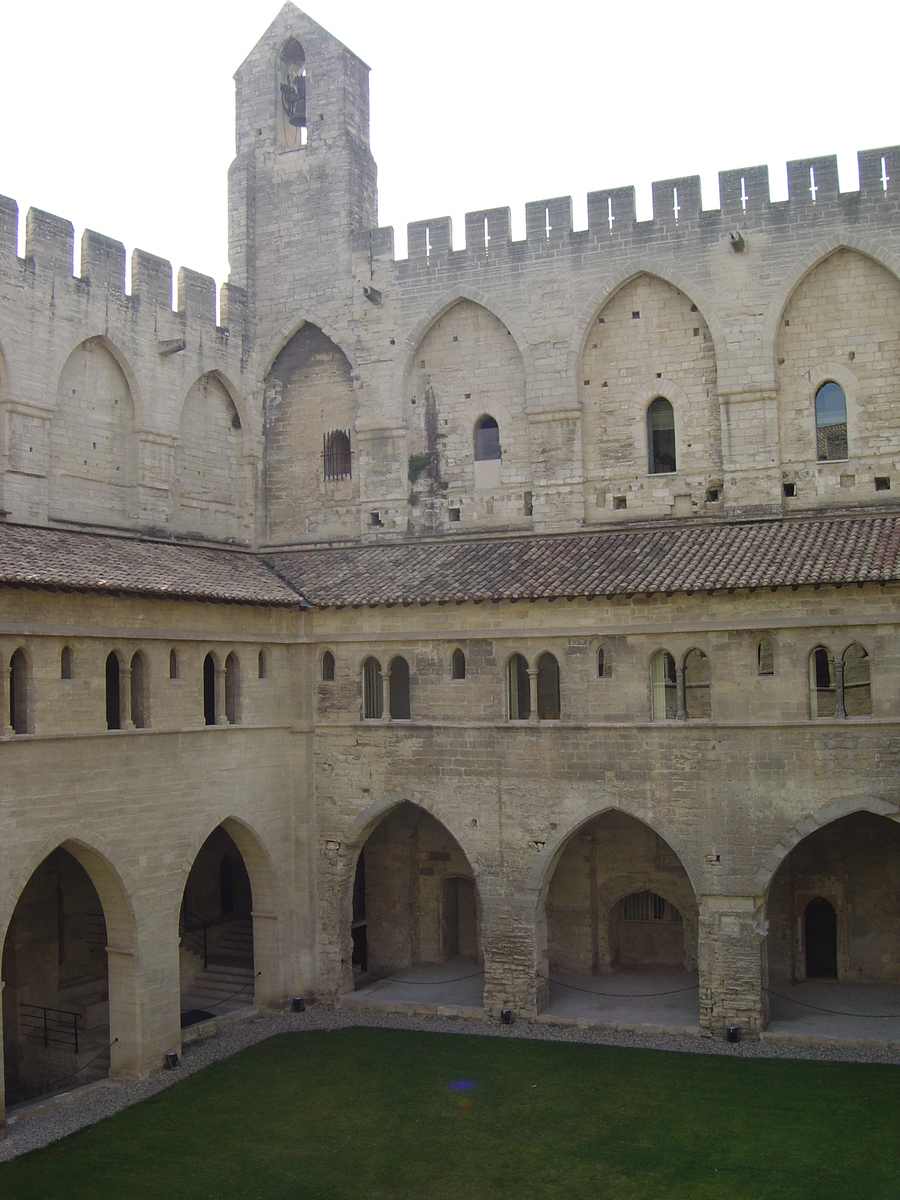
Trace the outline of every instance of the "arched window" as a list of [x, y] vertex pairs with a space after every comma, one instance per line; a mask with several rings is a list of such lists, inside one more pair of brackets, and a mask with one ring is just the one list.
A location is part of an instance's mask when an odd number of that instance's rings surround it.
[[322, 680], [328, 682], [333, 682], [335, 678], [335, 660], [333, 655], [330, 651], [326, 650], [322, 659]]
[[844, 709], [847, 717], [872, 716], [872, 707], [869, 657], [865, 648], [860, 643], [853, 643], [843, 653], [843, 687]]
[[323, 435], [323, 451], [324, 479], [329, 480], [337, 480], [351, 477], [351, 452], [350, 431], [337, 430]]
[[474, 433], [474, 445], [475, 461], [487, 461], [500, 460], [502, 456], [500, 440], [499, 428], [496, 420], [490, 416], [484, 415], [476, 423]]
[[292, 36], [284, 45], [281, 56], [280, 75], [281, 110], [279, 128], [279, 142], [288, 149], [307, 145], [307, 111], [305, 54], [302, 45]]
[[828, 381], [817, 390], [815, 400], [817, 461], [847, 460], [848, 454], [846, 399], [843, 389], [833, 381]]
[[809, 666], [810, 715], [813, 719], [836, 717], [836, 682], [833, 655], [825, 646], [817, 646], [810, 655]]
[[241, 699], [240, 686], [240, 664], [236, 655], [232, 651], [227, 657], [225, 663], [225, 710], [227, 722], [231, 724], [239, 724]]
[[525, 720], [529, 718], [531, 712], [530, 685], [527, 662], [521, 654], [515, 654], [509, 659], [508, 670], [509, 720]]
[[702, 719], [711, 717], [710, 669], [708, 658], [704, 652], [698, 649], [691, 649], [684, 658], [684, 667], [685, 715], [687, 719]]
[[764, 637], [760, 639], [757, 645], [757, 673], [761, 676], [769, 676], [774, 675], [774, 648], [772, 640]]
[[178, 660], [176, 650], [172, 648], [169, 655], [169, 676], [170, 680], [178, 679]]
[[560, 720], [560, 683], [559, 664], [554, 655], [548, 652], [538, 658], [537, 691], [538, 717], [542, 720]]
[[203, 670], [203, 687], [204, 721], [207, 726], [214, 726], [216, 722], [216, 672], [215, 661], [212, 654], [208, 653], [204, 659]]
[[28, 730], [28, 664], [23, 650], [17, 648], [10, 661], [9, 696], [9, 722], [15, 734], [26, 734]]
[[651, 714], [653, 720], [674, 720], [677, 714], [677, 678], [674, 658], [667, 651], [659, 650], [651, 660]]
[[464, 652], [459, 647], [453, 651], [451, 659], [451, 679], [456, 680], [464, 680], [466, 676], [466, 661]]
[[647, 414], [649, 474], [674, 473], [676, 470], [676, 458], [675, 425], [673, 408], [669, 401], [662, 397], [657, 397], [649, 406]]
[[378, 720], [383, 717], [383, 699], [382, 676], [380, 664], [375, 658], [371, 657], [365, 660], [363, 667], [363, 714], [365, 719]]
[[663, 921], [676, 924], [683, 924], [681, 912], [672, 904], [654, 892], [646, 890], [626, 896], [622, 902], [622, 920], [633, 922], [642, 922]]
[[265, 679], [267, 675], [267, 658], [265, 649], [260, 649], [258, 656], [258, 679]]
[[70, 681], [73, 677], [73, 652], [69, 646], [64, 646], [61, 652], [60, 665], [61, 679]]
[[106, 661], [106, 713], [107, 729], [112, 730], [121, 730], [121, 702], [120, 679], [120, 664], [116, 652], [111, 652]]
[[598, 678], [610, 678], [612, 674], [612, 660], [609, 648], [604, 646], [599, 648], [597, 654]]
[[138, 651], [133, 656], [131, 663], [131, 718], [135, 728], [144, 728], [149, 724], [148, 715], [148, 678], [146, 662], [142, 653]]
[[390, 665], [390, 678], [389, 682], [390, 702], [390, 714], [392, 719], [399, 720], [410, 720], [410, 676], [408, 663], [401, 655], [393, 659]]

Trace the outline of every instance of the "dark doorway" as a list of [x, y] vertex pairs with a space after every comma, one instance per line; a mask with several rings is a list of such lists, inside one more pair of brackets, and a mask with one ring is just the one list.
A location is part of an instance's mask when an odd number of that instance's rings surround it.
[[807, 978], [837, 978], [837, 933], [835, 908], [824, 898], [816, 898], [806, 906], [804, 922], [805, 926], [806, 972]]
[[365, 850], [363, 847], [358, 860], [353, 886], [351, 931], [352, 939], [352, 966], [364, 972], [367, 970], [368, 958], [365, 897], [366, 896], [365, 875]]
[[443, 880], [442, 909], [442, 955], [445, 960], [461, 956], [472, 958], [477, 956], [477, 919], [474, 880], [462, 877], [451, 877]]
[[206, 726], [214, 726], [216, 722], [215, 681], [215, 663], [211, 654], [207, 654], [203, 667], [203, 685], [204, 717]]
[[223, 857], [220, 864], [220, 898], [222, 915], [226, 916], [234, 913], [234, 862], [230, 854], [226, 853]]
[[110, 652], [106, 662], [106, 711], [107, 729], [112, 730], [119, 730], [121, 726], [120, 685], [120, 666], [118, 658], [115, 652]]

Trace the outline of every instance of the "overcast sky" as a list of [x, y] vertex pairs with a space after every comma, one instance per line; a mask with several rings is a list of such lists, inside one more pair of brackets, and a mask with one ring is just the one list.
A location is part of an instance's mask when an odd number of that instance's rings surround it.
[[[745, 5], [701, 1], [629, 4], [472, 0], [428, 4], [370, 0], [309, 0], [306, 11], [371, 65], [372, 148], [379, 170], [379, 221], [395, 227], [397, 256], [405, 254], [406, 222], [451, 214], [456, 247], [463, 245], [465, 210], [509, 205], [515, 237], [523, 237], [525, 201], [572, 194], [576, 227], [586, 227], [586, 193], [599, 188], [636, 185], [639, 219], [651, 217], [650, 180], [699, 173], [705, 208], [718, 206], [717, 171], [767, 162], [774, 200], [786, 198], [786, 159], [837, 153], [843, 191], [858, 186], [855, 151], [900, 143], [895, 57], [900, 4], [859, 0], [851, 4], [761, 0]], [[137, 246], [223, 280], [227, 277], [226, 172], [234, 153], [232, 75], [279, 10], [275, 0], [153, 0], [152, 5], [102, 0], [45, 0], [39, 6], [8, 0], [2, 19], [3, 54], [0, 75], [0, 192], [19, 201], [21, 254], [25, 212], [31, 204], [72, 220], [79, 236], [85, 226]]]

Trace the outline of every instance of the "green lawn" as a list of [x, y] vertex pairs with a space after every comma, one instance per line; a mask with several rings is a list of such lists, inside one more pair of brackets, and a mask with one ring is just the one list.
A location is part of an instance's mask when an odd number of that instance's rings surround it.
[[573, 1197], [619, 1200], [754, 1198], [900, 1200], [900, 1070], [894, 1067], [728, 1058], [474, 1036], [352, 1029], [278, 1037], [201, 1072], [134, 1108], [49, 1148], [0, 1166], [2, 1200], [128, 1200], [305, 1200], [404, 1200]]

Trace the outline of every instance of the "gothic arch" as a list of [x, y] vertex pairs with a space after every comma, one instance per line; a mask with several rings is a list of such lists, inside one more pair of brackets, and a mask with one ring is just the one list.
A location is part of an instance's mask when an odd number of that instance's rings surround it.
[[270, 344], [269, 349], [261, 360], [257, 374], [257, 388], [264, 388], [266, 380], [279, 355], [292, 339], [307, 324], [315, 326], [343, 353], [350, 367], [351, 379], [356, 383], [359, 378], [359, 370], [357, 358], [351, 346], [345, 337], [329, 323], [321, 320], [305, 309], [297, 309], [289, 322], [282, 326]]
[[258, 439], [258, 435], [251, 430], [251, 418], [244, 399], [240, 391], [227, 374], [218, 368], [201, 372], [192, 378], [184, 393], [180, 408], [177, 427], [179, 440], [185, 407], [189, 396], [193, 388], [205, 379], [213, 379], [223, 388], [231, 401], [240, 420], [240, 429], [236, 430], [238, 436], [241, 455], [245, 455], [249, 449]]
[[779, 867], [795, 847], [811, 833], [844, 817], [859, 812], [865, 812], [891, 819], [900, 823], [900, 804], [865, 796], [856, 796], [836, 801], [810, 814], [806, 814], [794, 825], [787, 830], [779, 842], [768, 851], [754, 879], [757, 896], [764, 898]]
[[351, 878], [359, 852], [377, 825], [394, 809], [405, 803], [420, 809], [439, 822], [451, 837], [456, 841], [476, 875], [477, 858], [455, 831], [445, 813], [429, 799], [422, 797], [416, 798], [398, 793], [386, 793], [357, 815], [345, 830], [339, 853], [344, 866]]
[[900, 256], [875, 243], [870, 239], [843, 232], [822, 240], [797, 263], [791, 273], [776, 289], [765, 316], [761, 332], [762, 358], [771, 364], [773, 379], [775, 374], [775, 359], [777, 334], [783, 314], [797, 288], [811, 271], [836, 252], [843, 249], [857, 252], [885, 269], [900, 281]]
[[691, 859], [686, 847], [670, 825], [657, 817], [652, 822], [623, 806], [618, 804], [607, 803], [591, 811], [572, 825], [555, 830], [539, 851], [527, 874], [523, 891], [533, 900], [536, 912], [541, 912], [546, 903], [547, 895], [554, 872], [564, 851], [574, 836], [589, 823], [609, 812], [618, 813], [636, 820], [663, 840], [677, 857], [688, 878], [695, 896], [701, 895], [697, 884], [698, 866]]
[[183, 860], [179, 870], [176, 901], [170, 913], [170, 920], [177, 922], [185, 886], [193, 866], [202, 847], [214, 831], [220, 827], [224, 829], [236, 844], [242, 856], [250, 878], [253, 895], [253, 909], [271, 915], [280, 911], [280, 898], [283, 893], [271, 849], [274, 842], [271, 836], [241, 819], [229, 814], [206, 824], [201, 833], [193, 839], [191, 849]]
[[112, 357], [124, 375], [131, 397], [133, 408], [133, 433], [144, 430], [144, 404], [143, 393], [134, 370], [127, 356], [106, 334], [98, 333], [81, 336], [64, 344], [63, 348], [54, 365], [56, 384], [53, 395], [57, 397], [61, 375], [72, 354], [85, 343], [96, 343], [101, 345]]
[[468, 300], [486, 310], [507, 328], [517, 346], [524, 368], [526, 393], [525, 398], [527, 412], [529, 396], [535, 374], [534, 362], [530, 347], [521, 326], [502, 304], [498, 304], [481, 290], [462, 285], [445, 293], [430, 305], [405, 337], [402, 344], [406, 351], [398, 360], [394, 377], [393, 396], [397, 402], [402, 399], [408, 378], [414, 367], [417, 349], [434, 324], [461, 300]]
[[580, 366], [592, 325], [601, 311], [620, 289], [642, 275], [655, 277], [678, 290], [696, 306], [712, 337], [716, 364], [725, 362], [727, 354], [724, 332], [716, 317], [711, 315], [716, 311], [712, 299], [699, 284], [680, 273], [652, 260], [641, 260], [625, 269], [608, 276], [599, 289], [593, 292], [577, 317], [567, 356], [566, 376], [573, 396], [579, 397], [581, 393], [578, 384]]

